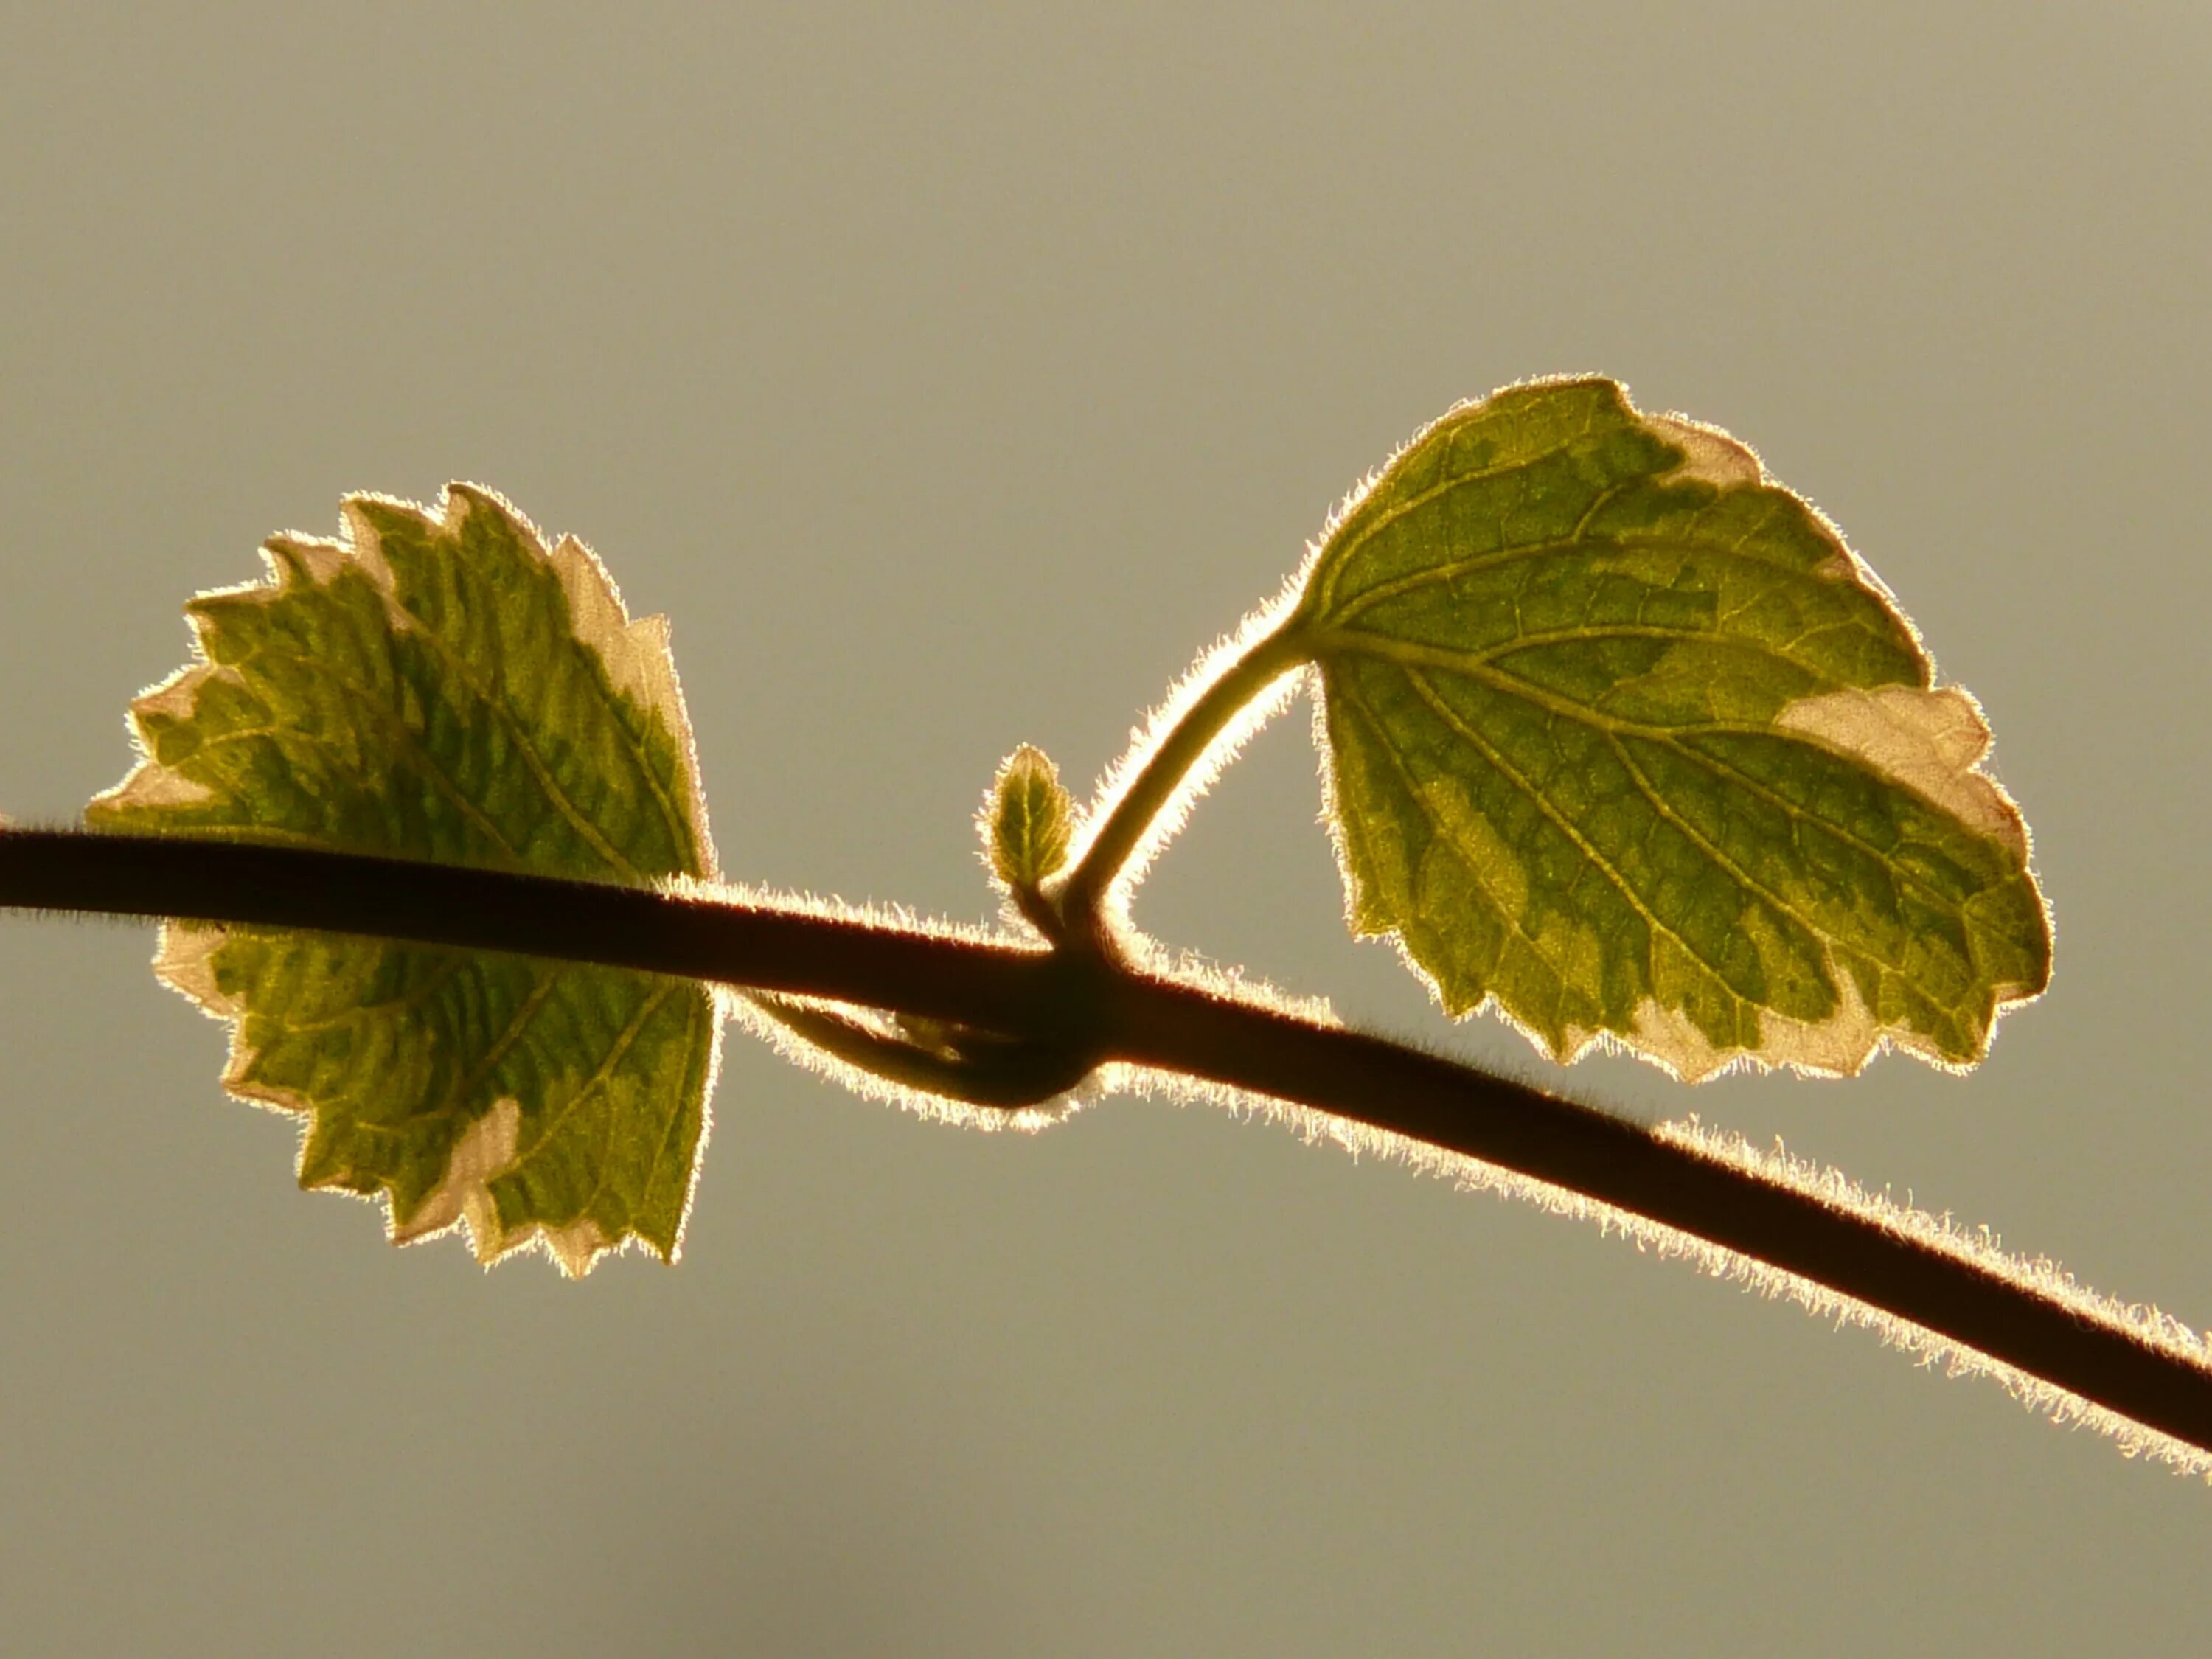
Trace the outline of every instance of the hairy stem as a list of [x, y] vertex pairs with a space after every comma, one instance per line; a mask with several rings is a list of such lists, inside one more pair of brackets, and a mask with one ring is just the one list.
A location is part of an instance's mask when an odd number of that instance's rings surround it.
[[1267, 687], [1306, 659], [1306, 647], [1294, 631], [1295, 618], [1254, 643], [1203, 690], [1119, 792], [1056, 895], [1061, 913], [1073, 925], [1096, 919], [1109, 890], [1195, 765], [1227, 728]]
[[1646, 1127], [1396, 1043], [1231, 1000], [1211, 989], [1089, 956], [939, 936], [768, 904], [289, 848], [69, 832], [0, 830], [0, 907], [316, 928], [637, 969], [873, 1007], [989, 1030], [1043, 1052], [1137, 1065], [1291, 1102], [1550, 1184], [1834, 1291], [2173, 1438], [2212, 1453], [2212, 1365], [2181, 1346], [2153, 1343], [2118, 1316], [1756, 1170], [1717, 1160]]

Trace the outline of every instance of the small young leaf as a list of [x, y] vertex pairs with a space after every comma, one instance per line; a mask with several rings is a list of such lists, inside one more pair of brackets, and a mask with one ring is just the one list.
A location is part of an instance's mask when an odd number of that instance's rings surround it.
[[1977, 704], [1961, 689], [1939, 688], [1914, 629], [1824, 517], [1766, 477], [1753, 452], [1715, 428], [1637, 411], [1613, 381], [1590, 379], [1525, 384], [1452, 411], [1408, 444], [1332, 522], [1291, 623], [1319, 667], [1338, 842], [1357, 931], [1395, 933], [1454, 1015], [1491, 1000], [1561, 1060], [1605, 1036], [1693, 1079], [1740, 1060], [1848, 1074], [1886, 1041], [1950, 1066], [1981, 1059], [1998, 1012], [2046, 985], [2051, 939], [2020, 813], [1979, 765], [1990, 741]]
[[[689, 723], [659, 617], [631, 623], [598, 559], [573, 539], [549, 551], [533, 527], [494, 495], [454, 484], [436, 514], [373, 495], [346, 501], [340, 542], [279, 537], [264, 550], [275, 580], [204, 595], [188, 607], [200, 661], [141, 696], [132, 711], [143, 763], [88, 811], [105, 829], [290, 844], [639, 884], [714, 872]], [[164, 980], [234, 1026], [225, 1085], [237, 1096], [306, 1115], [300, 1182], [387, 1198], [392, 1236], [404, 1243], [465, 1221], [484, 1261], [540, 1238], [571, 1274], [631, 1237], [672, 1258], [689, 1205], [720, 1026], [710, 993], [695, 983], [632, 972], [297, 932], [169, 926], [155, 967]]]
[[1003, 763], [995, 781], [988, 817], [990, 854], [994, 871], [1011, 891], [1031, 890], [1064, 865], [1069, 845], [1072, 816], [1071, 800], [1051, 760], [1036, 747], [1023, 744]]

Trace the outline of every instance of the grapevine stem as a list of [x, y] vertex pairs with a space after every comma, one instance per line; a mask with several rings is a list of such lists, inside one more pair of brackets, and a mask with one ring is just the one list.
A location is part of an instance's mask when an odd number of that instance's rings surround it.
[[77, 832], [0, 830], [0, 907], [313, 928], [636, 969], [883, 1009], [986, 1030], [1052, 1051], [1157, 1069], [1307, 1107], [1545, 1182], [1832, 1290], [2212, 1455], [2212, 1364], [2185, 1345], [2155, 1343], [2124, 1320], [1875, 1216], [1840, 1206], [1759, 1170], [1711, 1158], [1662, 1133], [1389, 1041], [1234, 1000], [1210, 988], [1108, 959], [947, 936], [779, 905], [292, 848]]

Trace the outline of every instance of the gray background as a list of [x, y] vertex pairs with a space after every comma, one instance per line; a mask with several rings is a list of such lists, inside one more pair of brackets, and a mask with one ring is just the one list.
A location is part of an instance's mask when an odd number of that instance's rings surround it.
[[[1544, 4], [1504, 7], [400, 9], [9, 7], [0, 27], [0, 808], [56, 821], [125, 771], [124, 704], [184, 658], [183, 599], [255, 574], [264, 534], [333, 529], [339, 493], [481, 479], [602, 550], [635, 610], [670, 611], [726, 866], [744, 879], [984, 917], [970, 814], [998, 757], [1028, 738], [1083, 783], [1195, 652], [1278, 585], [1340, 491], [1450, 401], [1535, 372], [1596, 369], [1741, 434], [1837, 518], [1990, 712], [2059, 919], [2058, 980], [1969, 1080], [1891, 1056], [1853, 1084], [1735, 1079], [1692, 1094], [1625, 1060], [1586, 1064], [1571, 1086], [1644, 1114], [1695, 1109], [2050, 1251], [2094, 1284], [2212, 1322], [2204, 1083], [2206, 564], [2212, 16], [2203, 6]], [[483, 1275], [453, 1243], [393, 1252], [369, 1206], [293, 1190], [291, 1127], [218, 1093], [222, 1032], [148, 975], [149, 929], [6, 918], [0, 945], [0, 1647], [12, 1653], [1224, 1654], [2200, 1651], [2212, 1493], [1826, 1325], [1551, 1218], [1201, 1109], [1117, 1100], [1040, 1138], [966, 1134], [848, 1097], [736, 1039], [682, 1266], [624, 1259], [574, 1286], [535, 1256]], [[1345, 1014], [1534, 1071], [1521, 1040], [1484, 1024], [1447, 1031], [1385, 947], [1346, 940], [1301, 714], [1265, 732], [1156, 872], [1139, 912], [1155, 933], [1334, 1000]]]

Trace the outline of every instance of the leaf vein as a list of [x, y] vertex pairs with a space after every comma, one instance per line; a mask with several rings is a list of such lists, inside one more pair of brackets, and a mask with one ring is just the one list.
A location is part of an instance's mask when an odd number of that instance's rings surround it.
[[1624, 539], [1571, 537], [1495, 549], [1459, 559], [1428, 565], [1368, 588], [1344, 604], [1330, 605], [1329, 625], [1340, 627], [1374, 605], [1427, 586], [1442, 586], [1463, 576], [1522, 562], [1571, 552], [1644, 553], [1714, 556], [1764, 568], [1825, 591], [1836, 588], [1837, 580], [1800, 564], [1744, 550], [1741, 543], [1724, 547], [1708, 542], [1660, 538]]
[[1366, 696], [1347, 684], [1340, 688], [1340, 693], [1354, 704], [1380, 739], [1375, 746], [1382, 753], [1405, 787], [1406, 793], [1440, 840], [1452, 848], [1455, 856], [1469, 872], [1484, 897], [1507, 927], [1536, 956], [1552, 967], [1554, 979], [1564, 986], [1566, 977], [1565, 963], [1538, 938], [1528, 932], [1515, 912], [1493, 890], [1480, 861], [1468, 856], [1422, 793], [1418, 780], [1412, 775], [1396, 746], [1383, 737], [1386, 730]]
[[[550, 1116], [528, 1151], [520, 1154], [507, 1173], [518, 1171], [552, 1141], [562, 1126], [590, 1095], [605, 1086], [633, 1046], [654, 1012], [678, 988], [672, 982], [658, 988], [611, 1046], [608, 1054], [593, 1074]], [[603, 1165], [593, 1195], [604, 1187], [605, 1176]]]
[[[493, 694], [477, 677], [467, 660], [419, 617], [416, 633], [441, 657], [456, 677], [507, 730], [518, 754], [550, 803], [611, 869], [631, 883], [642, 883], [645, 878], [566, 794], [547, 760], [539, 753], [528, 731], [501, 696]], [[583, 647], [572, 637], [568, 642]]]
[[[1405, 669], [1407, 679], [1433, 713], [1474, 747], [1480, 749], [1492, 767], [1517, 787], [1555, 827], [1582, 851], [1586, 860], [1605, 874], [1650, 928], [1673, 939], [1731, 996], [1742, 999], [1715, 964], [1676, 930], [1661, 920], [1616, 867], [1550, 801], [1545, 794], [1522, 775], [1471, 726], [1449, 707], [1419, 669]], [[1655, 972], [1652, 981], [1655, 995], [1657, 983]]]

